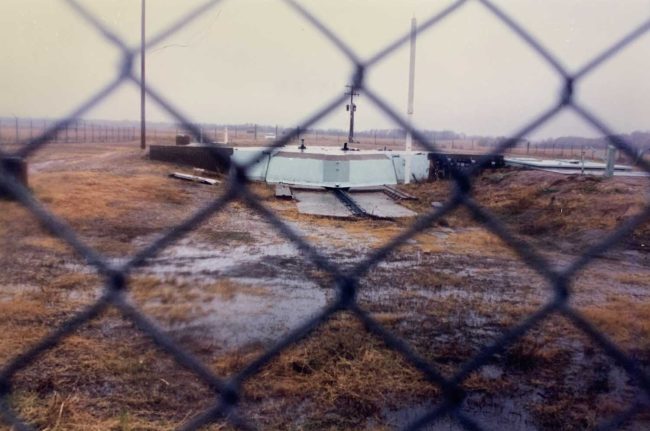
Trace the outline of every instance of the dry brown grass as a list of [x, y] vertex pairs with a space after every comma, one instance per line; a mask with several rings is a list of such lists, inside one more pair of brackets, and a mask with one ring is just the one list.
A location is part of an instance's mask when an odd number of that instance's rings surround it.
[[[101, 323], [95, 323], [84, 330], [71, 336], [16, 377], [17, 390], [12, 399], [12, 403], [23, 416], [40, 429], [102, 430], [107, 429], [173, 429], [207, 403], [210, 398], [209, 393], [194, 376], [182, 370], [169, 359], [155, 350], [144, 340], [132, 331], [128, 336], [98, 336], [97, 331], [102, 329]], [[179, 410], [178, 405], [187, 406]]]
[[68, 220], [77, 222], [94, 220], [100, 218], [107, 221], [118, 219], [154, 203], [166, 203], [176, 205], [181, 205], [189, 203], [189, 195], [183, 187], [162, 176], [148, 174], [131, 176], [113, 175], [102, 172], [89, 172], [80, 171], [72, 173], [44, 173], [34, 177], [31, 185], [37, 198], [48, 204], [52, 211]]
[[49, 329], [48, 322], [52, 320], [52, 310], [40, 301], [19, 296], [11, 301], [0, 301], [0, 333], [4, 334], [0, 346], [0, 361], [5, 362], [46, 334]]
[[[475, 199], [503, 221], [516, 233], [525, 236], [527, 240], [535, 239], [538, 245], [566, 246], [571, 249], [576, 249], [602, 236], [641, 211], [647, 203], [647, 179], [614, 177], [610, 179], [589, 176], [553, 174], [541, 171], [507, 170], [493, 172], [487, 171], [475, 179], [472, 192]], [[410, 193], [419, 197], [419, 201], [404, 203], [417, 211], [430, 211], [431, 202], [443, 202], [449, 199], [451, 182], [440, 182], [403, 186]], [[478, 226], [466, 209], [460, 208], [444, 218], [443, 224], [447, 226]], [[650, 244], [650, 223], [645, 223], [636, 230], [630, 241], [633, 247], [643, 248]]]
[[644, 360], [650, 361], [650, 302], [627, 296], [611, 295], [606, 302], [581, 308], [586, 317], [602, 331], [620, 345], [634, 352], [637, 357]]
[[416, 236], [413, 243], [400, 247], [404, 251], [419, 251], [427, 253], [440, 253], [466, 255], [495, 256], [514, 256], [513, 252], [499, 237], [488, 231], [480, 228], [457, 229], [450, 232], [441, 231], [437, 237], [434, 233], [435, 227]]
[[360, 429], [369, 417], [377, 417], [383, 409], [406, 404], [411, 400], [424, 398], [437, 399], [438, 390], [424, 380], [422, 375], [406, 363], [400, 355], [388, 349], [378, 340], [370, 336], [357, 321], [342, 315], [320, 328], [305, 341], [283, 353], [245, 385], [245, 392], [250, 403], [255, 404], [270, 399], [278, 400], [276, 415], [279, 422], [267, 422], [263, 428], [281, 429], [292, 428], [296, 418], [290, 416], [296, 404], [307, 403], [299, 422], [304, 422], [304, 429]]
[[650, 273], [626, 273], [622, 274], [615, 274], [615, 280], [621, 283], [639, 286], [646, 286], [650, 287]]
[[[17, 376], [12, 403], [23, 416], [40, 429], [100, 430], [107, 429], [173, 429], [193, 414], [208, 406], [210, 395], [195, 377], [185, 372], [155, 349], [127, 325], [118, 325], [113, 312], [73, 335]], [[321, 328], [304, 342], [286, 351], [246, 384], [244, 390], [244, 409], [250, 409], [266, 429], [286, 429], [299, 416], [306, 429], [356, 429], [370, 417], [376, 416], [386, 407], [403, 405], [411, 400], [436, 397], [438, 390], [429, 384], [396, 353], [386, 349], [378, 340], [368, 336], [359, 324], [346, 317], [340, 317]], [[233, 373], [261, 353], [257, 347], [215, 358], [210, 361], [215, 371], [223, 376]], [[107, 323], [111, 329], [108, 334], [100, 335]], [[304, 403], [309, 406], [306, 410], [296, 407]]]

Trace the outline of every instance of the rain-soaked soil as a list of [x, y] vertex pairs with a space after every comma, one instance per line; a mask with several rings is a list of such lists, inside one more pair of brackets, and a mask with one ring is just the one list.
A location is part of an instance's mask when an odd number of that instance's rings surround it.
[[[272, 228], [263, 216], [236, 202], [149, 260], [131, 274], [134, 285], [131, 301], [173, 337], [209, 346], [211, 355], [223, 357], [253, 348], [264, 349], [320, 311], [336, 297], [330, 278], [313, 264], [307, 254]], [[499, 336], [551, 300], [554, 293], [548, 282], [481, 226], [461, 218], [436, 225], [408, 241], [370, 269], [360, 280], [359, 304], [391, 332], [400, 337], [444, 375], [450, 376]], [[461, 412], [491, 430], [584, 429], [623, 410], [641, 396], [634, 381], [583, 334], [557, 315], [535, 326], [521, 341], [492, 356], [472, 377]], [[90, 154], [48, 152], [36, 158], [29, 169], [34, 189], [88, 241], [116, 262], [121, 262], [219, 194], [223, 187], [186, 183], [164, 177], [170, 166], [149, 162], [136, 151], [117, 147]], [[645, 250], [622, 247], [595, 261], [573, 281], [571, 305], [595, 319], [604, 331], [647, 368], [650, 363], [650, 339], [648, 315], [632, 310], [639, 328], [617, 321], [618, 310], [650, 303], [650, 268]], [[275, 201], [272, 190], [253, 185], [265, 205], [328, 260], [348, 272], [412, 222], [337, 220], [300, 215], [291, 201]], [[20, 217], [7, 219], [2, 235], [16, 243], [2, 255], [3, 281], [0, 302], [8, 304], [27, 295], [37, 296], [48, 290], [48, 280], [72, 274], [93, 275], [93, 271], [66, 251], [39, 241], [28, 244], [23, 240], [34, 232], [21, 230]], [[58, 204], [58, 195], [48, 196], [46, 190], [75, 180], [76, 171], [95, 182], [78, 199], [103, 199], [102, 179], [108, 173], [123, 177], [124, 197], [129, 200], [129, 178], [153, 178], [144, 190], [162, 186], [167, 191], [155, 200], [124, 209], [119, 216], [107, 215], [104, 224]], [[440, 401], [415, 396], [400, 398], [387, 393], [381, 407], [342, 421], [346, 429], [398, 429], [418, 419]], [[556, 267], [565, 267], [578, 257], [581, 246], [561, 247], [565, 237], [557, 235], [558, 247], [548, 246], [552, 233], [543, 238], [523, 237]], [[253, 402], [252, 414], [267, 426], [294, 430], [303, 419], [288, 422], [263, 415], [278, 396]], [[69, 289], [55, 304], [85, 303], [98, 294], [101, 282]], [[462, 430], [455, 418], [444, 417], [424, 430]], [[308, 397], [285, 408], [291, 416], [300, 416]], [[643, 429], [650, 421], [641, 414], [628, 429]], [[119, 197], [109, 197], [109, 207], [122, 209]], [[114, 240], [127, 224], [132, 229], [125, 239]]]

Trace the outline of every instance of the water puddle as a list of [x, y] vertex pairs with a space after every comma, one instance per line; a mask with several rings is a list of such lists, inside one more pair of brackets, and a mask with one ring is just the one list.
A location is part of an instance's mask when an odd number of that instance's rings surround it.
[[234, 349], [255, 343], [268, 345], [316, 314], [326, 306], [328, 295], [326, 291], [310, 283], [278, 283], [254, 281], [250, 289], [236, 290], [228, 295], [204, 295], [201, 302], [195, 301], [192, 319], [187, 323], [172, 324], [168, 329], [173, 332], [183, 332], [188, 331], [208, 338], [222, 349]]
[[[314, 315], [324, 308], [331, 293], [307, 278], [305, 272], [306, 262], [293, 244], [284, 242], [261, 241], [225, 247], [200, 242], [191, 238], [186, 238], [163, 252], [161, 256], [150, 260], [147, 266], [141, 269], [141, 273], [169, 281], [173, 280], [182, 284], [184, 290], [175, 294], [170, 313], [177, 312], [180, 316], [176, 319], [161, 317], [161, 324], [172, 333], [197, 335], [210, 340], [219, 348], [229, 350], [255, 343], [269, 344]], [[155, 315], [157, 307], [170, 307], [169, 303], [163, 304], [154, 295], [148, 300], [144, 300], [144, 309]]]
[[212, 280], [216, 277], [236, 275], [239, 268], [248, 268], [256, 266], [273, 274], [278, 259], [299, 258], [298, 251], [292, 243], [269, 243], [238, 245], [225, 248], [215, 246], [186, 239], [164, 251], [161, 256], [150, 260], [142, 270], [146, 274], [153, 275], [165, 278], [170, 276], [196, 281], [207, 281]]
[[[537, 431], [532, 419], [520, 401], [508, 398], [496, 400], [492, 400], [488, 403], [481, 402], [477, 397], [470, 397], [463, 407], [462, 412], [479, 424], [486, 430], [503, 431]], [[391, 429], [403, 429], [436, 407], [430, 404], [422, 404], [395, 410], [386, 411], [383, 415], [384, 423]], [[437, 421], [420, 429], [424, 431], [464, 431], [465, 429], [457, 420], [448, 416], [444, 416]]]

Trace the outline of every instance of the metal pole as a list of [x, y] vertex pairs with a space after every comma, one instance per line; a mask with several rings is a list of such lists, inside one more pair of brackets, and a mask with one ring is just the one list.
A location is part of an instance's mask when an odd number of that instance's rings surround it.
[[17, 116], [14, 115], [15, 121], [15, 143], [18, 144], [19, 142], [19, 133], [18, 124], [18, 120]]
[[141, 5], [141, 54], [140, 52], [141, 58], [141, 114], [141, 149], [146, 149], [146, 126], [145, 103], [145, 0], [142, 0]]
[[612, 177], [613, 175], [614, 168], [615, 150], [614, 146], [610, 144], [607, 148], [607, 160], [605, 173], [604, 177]]
[[[414, 83], [415, 65], [416, 43], [416, 20], [414, 16], [411, 21], [410, 46], [409, 82], [408, 93], [407, 118], [409, 127], [411, 126], [414, 107]], [[410, 183], [411, 175], [411, 163], [412, 141], [412, 136], [410, 130], [407, 130], [406, 134], [405, 151], [405, 168], [404, 181], [406, 184]]]

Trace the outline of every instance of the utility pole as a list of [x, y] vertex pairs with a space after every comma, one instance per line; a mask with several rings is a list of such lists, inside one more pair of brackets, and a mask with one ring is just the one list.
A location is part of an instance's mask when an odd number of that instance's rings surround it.
[[356, 106], [354, 103], [354, 96], [360, 96], [354, 89], [352, 85], [345, 86], [350, 89], [345, 95], [350, 97], [350, 104], [346, 105], [346, 109], [350, 114], [350, 118], [348, 138], [348, 142], [344, 144], [343, 150], [347, 150], [347, 144], [354, 144], [354, 114], [356, 110]]
[[141, 149], [146, 149], [146, 127], [145, 104], [145, 0], [142, 0], [141, 5], [141, 50], [140, 54], [141, 58], [141, 83], [140, 87], [141, 93]]

